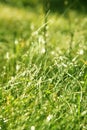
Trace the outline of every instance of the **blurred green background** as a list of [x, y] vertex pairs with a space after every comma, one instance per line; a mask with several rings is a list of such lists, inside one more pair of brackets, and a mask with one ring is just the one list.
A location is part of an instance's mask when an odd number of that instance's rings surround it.
[[39, 4], [45, 5], [46, 8], [48, 2], [49, 6], [49, 7], [51, 11], [57, 11], [62, 12], [67, 8], [65, 7], [69, 6], [73, 9], [75, 9], [79, 11], [87, 11], [87, 1], [85, 0], [0, 0], [1, 2], [9, 4], [13, 6], [23, 7], [27, 7], [32, 6], [30, 7], [35, 7]]

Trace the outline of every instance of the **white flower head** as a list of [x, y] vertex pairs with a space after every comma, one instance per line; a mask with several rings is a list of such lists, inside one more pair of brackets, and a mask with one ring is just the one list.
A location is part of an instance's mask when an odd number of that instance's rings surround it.
[[42, 48], [41, 50], [41, 54], [44, 54], [46, 52], [45, 48]]
[[47, 122], [49, 122], [53, 117], [53, 115], [48, 115], [47, 118]]
[[83, 55], [84, 51], [81, 49], [79, 52], [80, 55]]
[[14, 40], [16, 41], [14, 41], [16, 45], [20, 42], [16, 39]]
[[20, 68], [20, 65], [17, 64], [16, 67], [17, 72]]
[[35, 126], [31, 126], [31, 130], [35, 130]]
[[7, 61], [10, 57], [9, 52], [7, 52], [6, 55], [6, 56]]

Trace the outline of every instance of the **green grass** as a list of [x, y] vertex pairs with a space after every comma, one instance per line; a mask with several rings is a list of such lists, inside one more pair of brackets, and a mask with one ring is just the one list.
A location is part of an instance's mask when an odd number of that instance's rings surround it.
[[[44, 16], [41, 8], [35, 11], [34, 9], [25, 10], [21, 8], [12, 7], [4, 5], [0, 5], [0, 130], [87, 130], [87, 26], [87, 20], [86, 15], [70, 10], [70, 17], [66, 12], [62, 15], [55, 13], [54, 14], [50, 13], [48, 17], [47, 45], [44, 45]], [[72, 47], [70, 51], [70, 43], [72, 43]], [[71, 33], [74, 33], [72, 38]]]

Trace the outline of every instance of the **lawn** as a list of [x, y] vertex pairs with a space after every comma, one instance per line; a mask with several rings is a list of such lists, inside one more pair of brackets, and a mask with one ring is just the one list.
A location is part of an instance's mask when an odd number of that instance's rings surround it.
[[4, 4], [0, 4], [0, 130], [87, 130], [87, 18], [85, 13], [74, 10], [65, 10], [63, 14], [56, 12], [51, 12], [46, 16], [45, 16], [41, 5], [35, 8], [20, 8]]

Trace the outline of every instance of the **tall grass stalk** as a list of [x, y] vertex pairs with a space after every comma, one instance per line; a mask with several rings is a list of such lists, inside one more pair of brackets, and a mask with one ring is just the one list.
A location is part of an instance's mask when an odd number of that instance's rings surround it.
[[46, 1], [43, 0], [43, 4], [44, 18], [44, 31], [43, 29], [44, 35], [44, 37], [45, 49], [47, 53], [47, 35], [48, 21], [48, 17], [50, 9], [50, 7], [49, 0], [44, 0]]
[[72, 27], [72, 23], [71, 20], [70, 13], [68, 13], [68, 18], [69, 24], [69, 28], [70, 32], [69, 30], [70, 34], [70, 38], [69, 47], [69, 53], [71, 56], [72, 48], [73, 44], [72, 46], [73, 42], [74, 34]]

